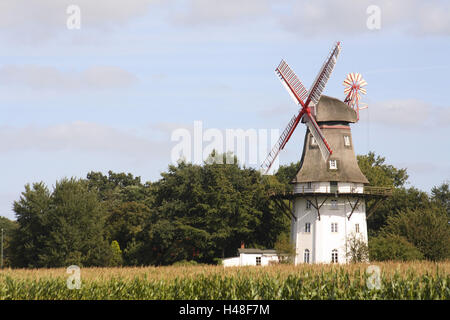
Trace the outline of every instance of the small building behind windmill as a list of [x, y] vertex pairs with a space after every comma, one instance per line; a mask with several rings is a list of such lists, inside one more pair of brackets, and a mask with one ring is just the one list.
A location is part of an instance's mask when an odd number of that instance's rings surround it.
[[226, 258], [222, 260], [222, 265], [225, 267], [248, 266], [265, 266], [275, 264], [279, 262], [279, 258], [276, 250], [272, 249], [245, 248], [242, 244], [238, 250], [239, 256], [235, 257]]

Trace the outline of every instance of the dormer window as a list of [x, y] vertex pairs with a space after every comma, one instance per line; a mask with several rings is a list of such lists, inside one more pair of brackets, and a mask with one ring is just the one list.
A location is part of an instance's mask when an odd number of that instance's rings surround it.
[[344, 146], [345, 146], [349, 147], [350, 145], [350, 137], [348, 135], [344, 135]]
[[311, 136], [311, 145], [313, 146], [317, 146], [317, 142], [313, 136], [311, 134], [310, 138]]
[[339, 169], [337, 167], [337, 161], [335, 160], [329, 160], [329, 169], [331, 170], [335, 170]]

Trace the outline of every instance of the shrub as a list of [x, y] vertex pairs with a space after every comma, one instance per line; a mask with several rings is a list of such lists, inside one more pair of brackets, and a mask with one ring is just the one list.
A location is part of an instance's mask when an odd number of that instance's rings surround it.
[[380, 261], [393, 260], [409, 261], [414, 260], [419, 260], [424, 258], [423, 254], [412, 244], [405, 238], [401, 236], [393, 234], [375, 237], [374, 237], [369, 240], [369, 252], [370, 260]]

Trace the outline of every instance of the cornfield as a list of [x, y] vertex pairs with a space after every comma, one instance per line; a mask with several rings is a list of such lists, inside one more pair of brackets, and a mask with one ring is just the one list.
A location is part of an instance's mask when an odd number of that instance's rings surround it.
[[121, 268], [81, 268], [81, 289], [69, 289], [67, 282], [69, 275], [65, 269], [6, 269], [0, 271], [0, 299], [24, 299], [28, 300], [43, 299], [55, 300], [78, 299], [100, 300], [113, 299], [155, 299], [160, 300], [187, 299], [191, 300], [242, 299], [254, 300], [259, 299], [396, 299], [440, 299], [450, 300], [450, 262], [433, 263], [429, 262], [391, 263], [374, 263], [380, 270], [378, 287], [368, 285], [374, 275], [367, 271], [368, 264], [334, 265], [308, 265], [304, 266], [278, 265], [263, 267], [239, 267], [226, 268], [218, 266], [200, 266]]

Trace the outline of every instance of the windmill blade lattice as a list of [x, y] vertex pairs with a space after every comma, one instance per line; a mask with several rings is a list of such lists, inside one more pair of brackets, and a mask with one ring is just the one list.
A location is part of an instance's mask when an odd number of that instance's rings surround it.
[[312, 85], [310, 91], [307, 101], [305, 103], [307, 106], [311, 100], [313, 104], [316, 105], [320, 99], [321, 95], [332, 72], [337, 61], [341, 48], [340, 42], [337, 42], [333, 48], [330, 52], [322, 67]]

